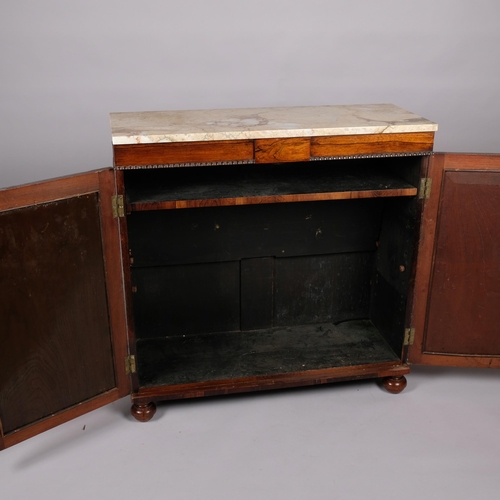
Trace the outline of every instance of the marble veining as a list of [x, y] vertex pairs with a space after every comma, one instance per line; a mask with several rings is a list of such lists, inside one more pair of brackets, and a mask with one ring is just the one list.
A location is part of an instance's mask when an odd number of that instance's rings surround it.
[[110, 117], [112, 133], [113, 145], [201, 141], [296, 137], [417, 132], [432, 132], [437, 130], [437, 124], [391, 104], [373, 104], [369, 105], [353, 105], [232, 109], [111, 113]]

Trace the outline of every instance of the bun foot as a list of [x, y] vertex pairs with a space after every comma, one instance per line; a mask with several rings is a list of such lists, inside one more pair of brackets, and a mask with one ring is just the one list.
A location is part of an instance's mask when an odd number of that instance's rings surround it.
[[141, 422], [146, 422], [150, 420], [154, 415], [156, 411], [156, 406], [154, 402], [150, 402], [146, 404], [133, 404], [131, 408], [131, 413], [133, 417], [137, 420]]
[[385, 389], [390, 393], [397, 394], [403, 391], [407, 385], [407, 379], [403, 376], [395, 376], [393, 377], [387, 377], [382, 380], [382, 384]]

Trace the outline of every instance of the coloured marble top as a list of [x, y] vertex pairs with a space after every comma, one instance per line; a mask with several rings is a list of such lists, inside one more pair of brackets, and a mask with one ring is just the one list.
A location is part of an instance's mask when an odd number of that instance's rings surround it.
[[432, 132], [437, 130], [437, 124], [391, 104], [373, 104], [371, 105], [346, 105], [307, 107], [288, 107], [175, 111], [133, 112], [114, 113], [110, 115], [113, 145], [118, 145], [147, 143], [159, 143], [274, 138], [393, 133], [424, 132]]

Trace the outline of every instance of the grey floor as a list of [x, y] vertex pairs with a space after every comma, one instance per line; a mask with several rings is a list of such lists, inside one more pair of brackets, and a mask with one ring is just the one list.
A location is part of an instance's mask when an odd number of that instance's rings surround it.
[[137, 423], [128, 414], [129, 402], [126, 398], [0, 453], [0, 499], [6, 499], [156, 499], [351, 499], [461, 499], [500, 498], [500, 370], [413, 368], [407, 389], [398, 396], [387, 394], [372, 381], [353, 382], [313, 388], [163, 404], [152, 421], [146, 424]]

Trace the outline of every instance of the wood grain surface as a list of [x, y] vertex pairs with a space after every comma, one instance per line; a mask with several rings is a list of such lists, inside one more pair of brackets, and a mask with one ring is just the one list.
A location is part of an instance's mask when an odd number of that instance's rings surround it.
[[132, 395], [133, 401], [140, 403], [153, 401], [183, 399], [211, 396], [279, 389], [308, 386], [350, 380], [357, 380], [369, 378], [379, 378], [391, 376], [401, 376], [410, 373], [408, 365], [398, 363], [389, 362], [366, 365], [301, 371], [292, 373], [258, 376], [227, 380], [182, 384], [175, 386], [169, 386], [142, 388]]
[[[132, 303], [131, 265], [133, 264], [133, 258], [131, 254], [129, 243], [128, 217], [117, 217], [120, 231], [120, 254], [122, 266], [124, 293], [123, 295], [125, 304], [126, 312], [128, 351], [129, 355], [136, 356], [136, 343], [134, 313]], [[116, 191], [118, 195], [126, 196], [125, 182], [124, 175], [124, 171], [116, 170], [115, 175]], [[132, 390], [134, 391], [138, 390], [139, 385], [137, 373], [129, 373]]]
[[415, 342], [408, 350], [409, 361], [413, 363], [446, 366], [483, 367], [500, 368], [500, 350], [498, 346], [498, 299], [500, 292], [498, 272], [499, 246], [499, 234], [498, 217], [499, 209], [500, 155], [478, 155], [440, 154], [433, 157], [430, 163], [428, 176], [434, 180], [430, 198], [425, 202], [420, 241], [413, 313], [413, 324], [415, 328]]
[[401, 154], [433, 151], [434, 132], [413, 132], [411, 133], [389, 133], [311, 137], [279, 138], [220, 141], [165, 143], [122, 145], [114, 145], [114, 164], [118, 167], [190, 163], [203, 162], [246, 161], [253, 160], [257, 163], [273, 163], [307, 161], [312, 157], [345, 156], [381, 154]]
[[128, 353], [128, 345], [126, 333], [127, 329], [127, 314], [124, 297], [123, 261], [120, 257], [121, 250], [120, 223], [123, 219], [113, 217], [112, 203], [111, 198], [116, 192], [115, 172], [110, 169], [99, 172], [99, 203], [101, 222], [103, 253], [106, 278], [106, 290], [108, 302], [108, 310], [112, 336], [113, 355], [116, 378], [120, 398], [131, 393], [131, 383], [130, 378], [125, 369], [124, 360]]
[[287, 138], [285, 139], [259, 139], [255, 140], [255, 163], [274, 163], [289, 162], [306, 161], [310, 159], [310, 138]]
[[500, 171], [446, 171], [444, 175], [437, 238], [435, 246], [434, 266], [431, 282], [424, 352], [476, 355], [500, 355]]
[[119, 239], [117, 220], [112, 218], [111, 197], [115, 191], [114, 173], [111, 168], [3, 191], [1, 199], [3, 212], [0, 216], [0, 262], [2, 285], [0, 313], [4, 327], [1, 331], [2, 349], [0, 353], [0, 414], [3, 420], [4, 446], [10, 446], [119, 398], [131, 391], [123, 360], [126, 353], [126, 344], [121, 263], [115, 254]]
[[295, 194], [266, 196], [208, 199], [184, 200], [157, 202], [143, 202], [126, 205], [129, 212], [136, 211], [183, 209], [191, 208], [214, 207], [269, 204], [278, 203], [289, 203], [319, 201], [361, 199], [376, 198], [403, 197], [409, 197], [417, 195], [417, 188], [409, 187], [411, 188], [336, 192], [329, 192], [309, 194]]
[[114, 146], [114, 162], [117, 167], [125, 166], [187, 163], [196, 162], [207, 162], [253, 160], [254, 156], [254, 146], [253, 141], [246, 141], [237, 140], [233, 141], [193, 142], [152, 144], [120, 145]]
[[[4, 436], [4, 448], [7, 448], [55, 427], [69, 421], [82, 415], [111, 403], [121, 397], [119, 393], [118, 389], [113, 389], [96, 397], [50, 415], [42, 419], [31, 425], [26, 426]], [[2, 441], [0, 438], [0, 451], [2, 448]]]
[[403, 153], [432, 151], [434, 140], [434, 132], [421, 132], [418, 133], [376, 134], [349, 135], [322, 137], [315, 137], [311, 138], [311, 157], [345, 156], [369, 154], [384, 153]]
[[98, 194], [94, 193], [40, 205], [0, 213], [0, 321], [2, 325], [2, 349], [0, 353], [0, 413], [5, 434], [110, 390], [116, 386], [108, 311], [98, 199]]
[[26, 185], [8, 188], [0, 190], [0, 211], [9, 210], [64, 199], [70, 196], [80, 195], [98, 191], [99, 187], [99, 171], [94, 171], [86, 174], [79, 174]]

